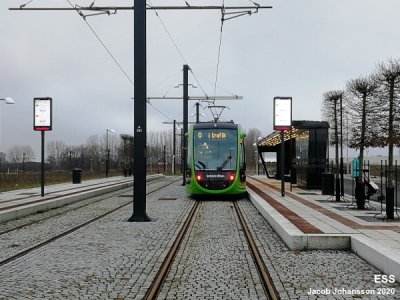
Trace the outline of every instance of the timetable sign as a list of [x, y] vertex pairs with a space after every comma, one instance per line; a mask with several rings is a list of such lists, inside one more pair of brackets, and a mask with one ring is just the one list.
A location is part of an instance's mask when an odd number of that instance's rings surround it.
[[292, 120], [292, 98], [290, 97], [275, 97], [274, 100], [274, 119], [273, 117], [274, 123], [274, 130], [286, 130], [291, 128]]
[[48, 131], [52, 130], [52, 98], [34, 98], [34, 130], [37, 131]]

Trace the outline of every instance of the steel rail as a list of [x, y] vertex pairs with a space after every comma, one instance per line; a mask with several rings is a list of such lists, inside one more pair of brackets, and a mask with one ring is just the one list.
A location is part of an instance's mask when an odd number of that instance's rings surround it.
[[[21, 225], [16, 226], [6, 230], [0, 232], [0, 236], [8, 233], [14, 231], [39, 223], [52, 218], [60, 216], [63, 214], [84, 208], [90, 205], [106, 200], [106, 198], [109, 193], [101, 195], [95, 196], [92, 198], [89, 198], [82, 201], [82, 202], [86, 200], [93, 200], [93, 198], [100, 198], [90, 202], [86, 203], [83, 204], [77, 207], [71, 209], [67, 209], [66, 211], [59, 212], [53, 215], [46, 217], [41, 218]], [[118, 195], [126, 192], [127, 191], [123, 191], [131, 188], [130, 186], [119, 191], [115, 191], [116, 195], [114, 196], [118, 196]], [[64, 207], [60, 207], [58, 208], [62, 208]]]
[[265, 291], [268, 297], [273, 300], [279, 300], [280, 298], [279, 293], [278, 293], [269, 273], [267, 269], [252, 235], [248, 227], [241, 211], [236, 201], [234, 201], [234, 207], [237, 214], [245, 235], [255, 263], [257, 268]]
[[[0, 262], [0, 267], [4, 265], [28, 254], [33, 251], [38, 249], [53, 242], [78, 230], [94, 222], [99, 220], [120, 209], [128, 205], [132, 205], [132, 201], [130, 201], [113, 209], [90, 220], [72, 228], [61, 233], [51, 238], [37, 244], [16, 254], [5, 259]], [[159, 188], [147, 193], [146, 196], [160, 190], [180, 180], [173, 181]]]
[[147, 300], [156, 299], [164, 281], [164, 280], [177, 253], [189, 226], [193, 219], [197, 211], [200, 202], [196, 201], [192, 207], [190, 212], [179, 232], [174, 242], [164, 260], [162, 263], [160, 268], [150, 287], [145, 298]]

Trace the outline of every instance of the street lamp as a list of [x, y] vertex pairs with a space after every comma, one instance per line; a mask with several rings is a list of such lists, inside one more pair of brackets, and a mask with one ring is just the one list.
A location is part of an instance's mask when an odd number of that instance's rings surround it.
[[109, 174], [109, 165], [110, 153], [108, 137], [108, 133], [115, 133], [115, 130], [113, 129], [106, 129], [106, 178], [108, 178]]
[[[340, 120], [341, 126], [340, 130], [341, 138], [340, 144], [341, 152], [341, 156], [343, 156], [342, 151], [342, 135], [343, 137], [342, 130], [342, 92], [336, 92], [331, 95], [329, 100], [334, 101], [334, 123], [335, 129], [334, 127], [335, 133], [335, 166], [336, 164], [335, 173], [335, 190], [336, 188], [335, 195], [336, 201], [339, 202], [341, 194], [341, 185], [343, 187], [343, 158], [341, 157], [340, 170], [339, 169], [339, 149], [338, 126], [337, 107], [337, 103], [339, 100], [340, 108]], [[341, 176], [341, 181], [339, 176], [339, 172]]]
[[[11, 97], [7, 97], [5, 98], [0, 98], [0, 101], [4, 101], [6, 105], [7, 104], [15, 104], [15, 102]], [[1, 127], [1, 114], [0, 116], [0, 129]], [[0, 130], [0, 141], [1, 139], [1, 128]], [[0, 143], [1, 145], [1, 140]]]
[[256, 149], [255, 154], [256, 152], [256, 159], [255, 164], [256, 162], [256, 174], [259, 175], [259, 155], [260, 155], [259, 153], [258, 144], [262, 138], [263, 137], [258, 137], [257, 140], [257, 142], [253, 143], [253, 145]]
[[6, 104], [15, 104], [15, 101], [10, 97], [5, 97], [7, 98], [2, 99], [4, 98], [0, 98], [0, 101], [5, 101]]

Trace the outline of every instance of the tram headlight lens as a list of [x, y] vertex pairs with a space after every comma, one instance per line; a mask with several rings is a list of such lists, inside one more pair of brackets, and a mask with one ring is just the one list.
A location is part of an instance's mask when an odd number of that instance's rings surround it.
[[232, 182], [233, 182], [235, 178], [235, 174], [230, 174], [229, 177], [229, 181]]
[[196, 179], [198, 182], [202, 181], [202, 177], [201, 174], [196, 174]]

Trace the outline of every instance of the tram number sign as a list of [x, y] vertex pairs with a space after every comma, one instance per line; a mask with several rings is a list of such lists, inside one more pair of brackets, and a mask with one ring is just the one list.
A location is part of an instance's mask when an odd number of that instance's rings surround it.
[[291, 128], [292, 122], [292, 98], [290, 97], [274, 97], [273, 118], [274, 126], [274, 130], [286, 130]]
[[34, 130], [37, 131], [51, 131], [52, 129], [52, 98], [47, 97], [45, 98], [34, 98], [33, 107], [34, 117], [33, 115], [34, 126]]

